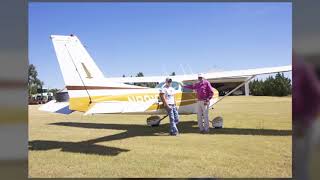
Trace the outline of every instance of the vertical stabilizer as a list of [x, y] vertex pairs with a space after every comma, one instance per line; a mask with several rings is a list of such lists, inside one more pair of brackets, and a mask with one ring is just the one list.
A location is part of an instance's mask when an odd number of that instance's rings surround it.
[[80, 41], [77, 37], [73, 35], [67, 36], [56, 35], [52, 35], [51, 37], [53, 44], [57, 57], [64, 80], [66, 86], [85, 86], [84, 82], [88, 79], [97, 78], [103, 78], [104, 76], [100, 69], [97, 66], [93, 60]]

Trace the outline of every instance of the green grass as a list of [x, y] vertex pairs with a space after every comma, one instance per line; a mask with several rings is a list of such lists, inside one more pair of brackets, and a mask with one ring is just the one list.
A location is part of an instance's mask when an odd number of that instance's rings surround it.
[[210, 120], [219, 115], [224, 118], [224, 129], [212, 129], [210, 134], [199, 134], [196, 121], [196, 115], [180, 116], [181, 121], [178, 125], [181, 135], [176, 137], [168, 136], [168, 119], [164, 120], [160, 127], [151, 128], [146, 126], [146, 116], [140, 115], [131, 116], [125, 115], [104, 115], [84, 116], [80, 113], [74, 113], [68, 116], [37, 111], [37, 106], [29, 106], [29, 177], [292, 177], [292, 146], [291, 131], [292, 127], [291, 120], [291, 97], [280, 98], [276, 97], [242, 97], [229, 97], [219, 103], [214, 110], [210, 112]]

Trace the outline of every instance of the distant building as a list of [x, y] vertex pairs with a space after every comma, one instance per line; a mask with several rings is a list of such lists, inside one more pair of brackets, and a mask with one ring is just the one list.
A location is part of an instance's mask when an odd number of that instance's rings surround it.
[[32, 94], [29, 100], [29, 104], [43, 104], [54, 99], [53, 93], [51, 92], [46, 88], [41, 88], [43, 89], [37, 89], [37, 93], [36, 94]]

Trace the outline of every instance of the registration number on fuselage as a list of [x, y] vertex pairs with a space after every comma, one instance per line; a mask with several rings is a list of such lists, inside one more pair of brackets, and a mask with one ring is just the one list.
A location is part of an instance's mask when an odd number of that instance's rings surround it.
[[133, 96], [128, 96], [128, 101], [131, 102], [146, 102], [151, 100], [158, 101], [159, 97], [159, 95], [135, 95]]

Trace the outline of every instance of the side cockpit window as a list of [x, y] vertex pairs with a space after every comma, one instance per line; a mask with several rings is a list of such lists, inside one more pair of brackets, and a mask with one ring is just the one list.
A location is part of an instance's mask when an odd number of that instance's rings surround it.
[[[191, 92], [189, 93], [193, 92], [193, 90], [188, 88], [182, 88], [182, 92], [186, 92], [188, 93]], [[191, 83], [184, 83], [184, 85], [191, 85], [194, 83], [189, 82]]]
[[[182, 87], [180, 83], [175, 81], [173, 81], [171, 85], [175, 90], [181, 90]], [[165, 82], [161, 82], [163, 83], [159, 83], [155, 88], [162, 88], [165, 84]]]
[[180, 83], [179, 83], [175, 81], [172, 82], [172, 87], [176, 90], [180, 90], [181, 88], [181, 87]]

